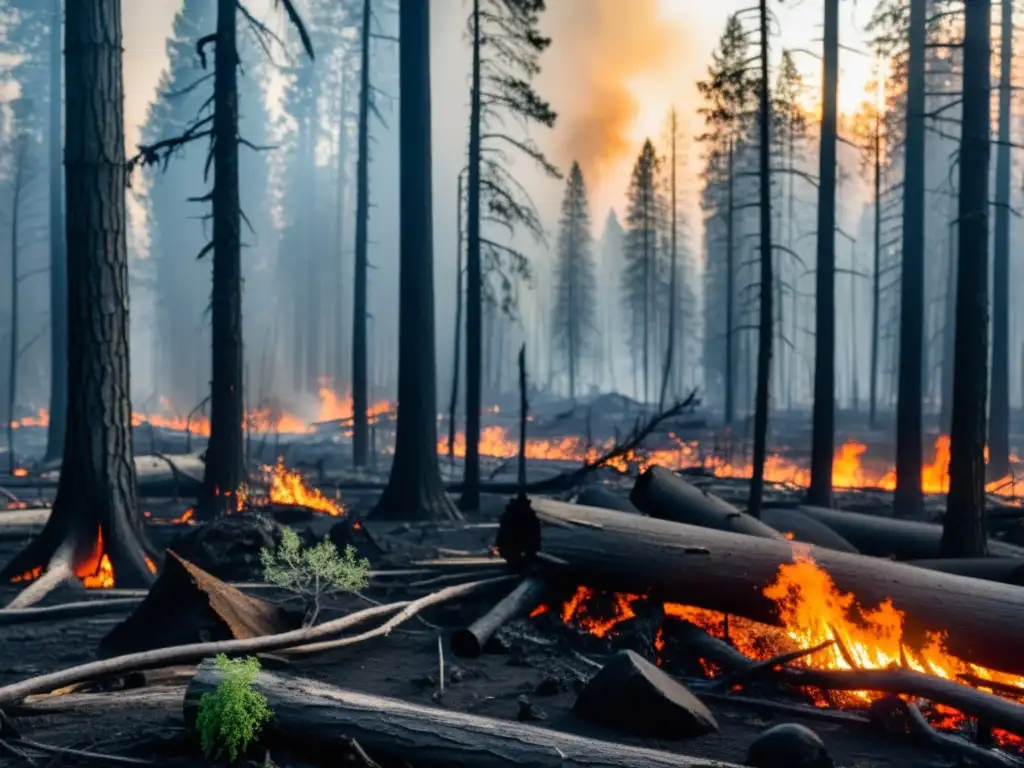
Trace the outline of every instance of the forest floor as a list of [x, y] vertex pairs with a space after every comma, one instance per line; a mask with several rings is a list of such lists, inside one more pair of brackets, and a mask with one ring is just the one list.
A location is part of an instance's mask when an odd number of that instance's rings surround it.
[[[526, 696], [538, 725], [597, 738], [743, 764], [749, 746], [765, 728], [784, 722], [802, 723], [820, 735], [837, 766], [852, 768], [922, 767], [954, 764], [954, 759], [911, 741], [909, 736], [891, 735], [850, 713], [817, 710], [769, 695], [752, 701], [722, 696], [704, 699], [720, 725], [718, 733], [680, 741], [655, 741], [588, 725], [572, 714], [576, 686], [594, 674], [595, 666], [615, 650], [615, 640], [595, 644], [593, 637], [576, 640], [550, 616], [514, 623], [509, 634], [510, 653], [486, 653], [472, 660], [453, 657], [444, 630], [445, 692], [439, 695], [438, 631], [414, 620], [386, 636], [308, 659], [288, 660], [276, 673], [311, 678], [348, 689], [506, 720], [515, 728]], [[186, 733], [182, 710], [185, 690], [192, 667], [151, 677], [142, 688], [131, 688], [141, 680], [124, 681], [118, 686], [96, 686], [61, 695], [34, 697], [27, 708], [8, 710], [21, 736], [40, 745], [34, 761], [4, 752], [0, 735], [0, 765], [116, 765], [115, 758], [76, 756], [64, 750], [81, 750], [148, 761], [156, 765], [206, 766], [194, 737]], [[0, 626], [0, 686], [91, 660], [101, 640], [126, 614]], [[497, 519], [507, 498], [490, 496], [470, 527], [387, 525], [367, 525], [368, 532], [386, 551], [387, 567], [453, 553], [482, 554], [493, 544]], [[448, 604], [424, 614], [424, 619], [447, 630], [462, 627], [489, 609], [496, 597]], [[272, 763], [282, 767], [320, 764], [345, 765], [341, 749], [326, 763], [306, 762], [288, 744], [271, 748]], [[371, 507], [376, 493], [345, 492], [351, 515], [359, 516]], [[25, 534], [0, 538], [0, 561], [7, 561], [25, 542]], [[150, 525], [156, 543], [165, 543], [187, 526]], [[81, 591], [61, 587], [42, 604], [53, 604], [82, 599]], [[385, 591], [370, 589], [368, 595], [384, 601], [403, 599], [401, 586]], [[180, 513], [167, 505], [152, 504], [151, 522]], [[352, 601], [329, 605], [324, 617], [341, 615], [354, 606]], [[6, 605], [16, 592], [13, 586], [0, 587], [0, 600]], [[311, 527], [322, 534], [334, 520], [320, 519]], [[416, 768], [414, 755], [407, 762]]]

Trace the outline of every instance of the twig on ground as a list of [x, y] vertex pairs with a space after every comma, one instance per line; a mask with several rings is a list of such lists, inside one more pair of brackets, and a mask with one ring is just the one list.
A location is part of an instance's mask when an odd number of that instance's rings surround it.
[[26, 608], [10, 608], [0, 609], [0, 626], [38, 621], [57, 620], [87, 616], [96, 616], [119, 611], [136, 606], [141, 602], [141, 598], [116, 598], [112, 599], [86, 601], [50, 606]]
[[510, 576], [489, 579], [467, 584], [456, 585], [406, 603], [399, 613], [380, 626], [357, 635], [322, 642], [297, 644], [281, 649], [283, 653], [300, 654], [312, 653], [340, 648], [389, 634], [392, 629], [426, 608], [451, 599], [468, 595], [499, 584], [515, 580], [518, 576]]
[[442, 638], [439, 634], [437, 638], [439, 673], [438, 679], [439, 681], [439, 695], [443, 696], [444, 692], [444, 683], [445, 675], [444, 660], [443, 643]]
[[900, 700], [910, 734], [946, 753], [952, 752], [982, 765], [1003, 767], [1012, 766], [1017, 767], [1024, 766], [1024, 762], [1007, 754], [988, 749], [971, 743], [959, 737], [937, 731], [929, 724], [914, 702], [907, 702]]
[[464, 582], [489, 576], [493, 572], [490, 570], [483, 570], [481, 571], [472, 571], [453, 574], [447, 574], [423, 580], [401, 585], [404, 589], [435, 587], [452, 583]]
[[755, 663], [748, 668], [736, 671], [714, 682], [711, 688], [716, 691], [729, 690], [734, 686], [739, 685], [767, 671], [772, 671], [777, 667], [781, 667], [831, 646], [835, 643], [835, 639], [831, 639], [813, 647], [780, 654], [764, 661]]
[[379, 764], [372, 760], [356, 739], [350, 739], [348, 745], [352, 752], [363, 768], [380, 768]]
[[62, 755], [102, 761], [107, 763], [133, 765], [155, 765], [154, 761], [115, 755], [71, 748], [61, 747], [44, 744], [29, 739], [19, 738], [17, 743], [30, 749], [40, 752], [57, 755]]
[[30, 694], [45, 692], [64, 686], [98, 677], [137, 671], [165, 666], [195, 662], [220, 653], [236, 655], [288, 649], [326, 637], [332, 636], [377, 617], [399, 611], [398, 615], [377, 630], [343, 640], [341, 644], [350, 644], [366, 637], [385, 633], [392, 627], [410, 618], [423, 608], [506, 583], [518, 577], [505, 576], [448, 588], [415, 601], [405, 601], [370, 608], [330, 622], [278, 634], [244, 639], [192, 644], [156, 649], [83, 664], [0, 687], [0, 704], [18, 700]]

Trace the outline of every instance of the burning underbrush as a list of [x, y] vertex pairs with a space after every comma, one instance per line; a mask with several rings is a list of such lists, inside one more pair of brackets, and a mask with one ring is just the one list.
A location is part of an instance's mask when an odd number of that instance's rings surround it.
[[[830, 575], [805, 554], [797, 554], [793, 563], [781, 565], [776, 579], [761, 592], [775, 604], [780, 626], [770, 626], [739, 617], [676, 603], [659, 603], [648, 596], [602, 592], [581, 586], [558, 605], [539, 605], [530, 615], [531, 619], [544, 616], [585, 636], [602, 639], [602, 645], [643, 651], [659, 665], [674, 673], [712, 678], [735, 692], [755, 683], [754, 675], [738, 684], [730, 684], [736, 673], [758, 669], [758, 662], [768, 662], [768, 674], [785, 671], [858, 673], [907, 670], [995, 694], [1011, 701], [1024, 702], [1024, 678], [971, 664], [946, 652], [943, 633], [928, 634], [912, 644], [904, 627], [904, 615], [888, 600], [871, 609], [858, 604], [855, 595], [839, 591]], [[821, 688], [779, 675], [774, 682], [817, 708], [869, 709], [894, 695], [892, 691]], [[932, 725], [940, 730], [964, 730], [971, 720], [946, 704], [931, 701], [922, 708]], [[1024, 739], [993, 727], [990, 735], [997, 744], [1024, 750]], [[743, 670], [724, 668], [725, 656], [745, 657]], [[713, 660], [707, 650], [726, 645], [726, 653]]]

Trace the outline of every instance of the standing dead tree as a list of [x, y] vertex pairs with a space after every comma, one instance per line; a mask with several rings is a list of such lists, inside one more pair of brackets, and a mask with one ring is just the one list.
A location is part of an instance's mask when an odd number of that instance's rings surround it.
[[[56, 499], [44, 530], [0, 572], [0, 580], [21, 581], [39, 580], [31, 589], [35, 594], [73, 574], [98, 586], [145, 587], [152, 581], [157, 554], [148, 543], [137, 508], [135, 466], [133, 461], [129, 378], [128, 262], [126, 230], [121, 0], [79, 0], [68, 4], [66, 20], [67, 136], [65, 159], [67, 187], [68, 351], [69, 403], [63, 459]], [[28, 603], [27, 592], [19, 604]]]
[[[236, 0], [218, 0], [216, 31], [197, 40], [196, 51], [205, 70], [207, 63], [207, 48], [214, 46], [213, 91], [194, 120], [178, 135], [141, 148], [129, 164], [129, 169], [141, 164], [166, 164], [178, 148], [206, 138], [211, 143], [205, 171], [213, 170], [213, 187], [194, 201], [211, 203], [212, 239], [200, 250], [197, 259], [213, 253], [211, 304], [212, 342], [212, 369], [210, 403], [210, 436], [206, 454], [203, 495], [197, 506], [197, 518], [210, 519], [235, 509], [239, 503], [239, 491], [245, 482], [243, 424], [244, 418], [242, 308], [241, 225], [245, 217], [240, 205], [239, 146], [261, 149], [239, 135], [239, 126], [237, 21], [239, 13], [264, 49], [283, 44], [278, 37]], [[313, 58], [312, 45], [292, 0], [277, 0], [299, 33], [306, 53]]]

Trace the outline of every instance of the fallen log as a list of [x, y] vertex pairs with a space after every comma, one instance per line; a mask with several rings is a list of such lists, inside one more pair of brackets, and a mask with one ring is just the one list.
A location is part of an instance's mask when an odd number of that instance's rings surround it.
[[[159, 454], [134, 456], [139, 493], [141, 496], [158, 497], [195, 496], [201, 489], [205, 466], [198, 454]], [[6, 486], [12, 488], [55, 488], [59, 479], [60, 465], [58, 461], [56, 468], [24, 477], [15, 477], [5, 481]]]
[[968, 686], [958, 682], [902, 668], [888, 669], [818, 670], [802, 666], [784, 666], [805, 656], [809, 651], [785, 655], [791, 658], [778, 657], [771, 662], [755, 662], [724, 641], [713, 637], [689, 622], [682, 622], [683, 626], [674, 628], [684, 630], [676, 635], [695, 652], [719, 665], [728, 673], [715, 687], [728, 690], [735, 684], [747, 683], [757, 678], [770, 679], [799, 688], [810, 687], [833, 691], [869, 691], [913, 696], [949, 706], [968, 716], [983, 719], [992, 726], [1017, 734], [1024, 734], [1024, 705]]
[[[329, 750], [350, 739], [355, 740], [377, 761], [409, 762], [420, 768], [506, 768], [510, 765], [528, 765], [544, 768], [737, 768], [733, 764], [602, 741], [537, 727], [349, 691], [310, 680], [261, 672], [252, 685], [266, 697], [274, 717], [266, 734], [268, 742], [293, 746], [302, 745], [309, 751]], [[213, 662], [202, 662], [187, 690], [184, 701], [184, 718], [187, 726], [194, 727], [201, 697], [216, 690], [223, 678]]]
[[771, 539], [785, 539], [781, 533], [735, 507], [714, 494], [707, 493], [685, 481], [675, 473], [660, 466], [652, 466], [638, 478], [630, 494], [630, 501], [643, 512], [652, 517], [712, 529]]
[[613, 493], [602, 486], [593, 485], [585, 487], [576, 497], [573, 503], [605, 509], [612, 509], [624, 512], [638, 513], [641, 511], [627, 498]]
[[736, 534], [538, 498], [510, 504], [501, 521], [496, 546], [509, 565], [525, 573], [540, 574], [563, 583], [649, 596], [664, 602], [675, 602], [736, 615], [769, 624], [778, 624], [774, 603], [761, 593], [777, 577], [780, 567], [793, 562], [796, 548], [808, 553], [821, 569], [828, 572], [839, 591], [855, 594], [861, 606], [874, 607], [888, 599], [905, 615], [905, 642], [911, 647], [921, 645], [924, 631], [946, 631], [948, 651], [966, 661], [997, 670], [1024, 675], [1024, 658], [1018, 650], [1024, 645], [1024, 601], [1016, 587], [918, 568], [914, 566], [778, 540]]
[[860, 554], [856, 547], [828, 526], [813, 519], [794, 509], [780, 508], [762, 509], [761, 521], [779, 531], [792, 540], [854, 554]]
[[[803, 514], [831, 528], [855, 547], [863, 554], [900, 560], [917, 560], [940, 558], [942, 528], [940, 524], [891, 518], [808, 505], [796, 507]], [[1024, 559], [1024, 549], [990, 538], [988, 543], [990, 556]]]
[[457, 657], [472, 658], [478, 657], [489, 640], [507, 622], [528, 613], [539, 604], [548, 585], [541, 579], [527, 578], [483, 616], [478, 619], [468, 627], [456, 631], [451, 638], [452, 651]]
[[912, 565], [931, 570], [984, 580], [1019, 586], [1024, 586], [1024, 561], [1015, 558], [1001, 557], [991, 557], [987, 558], [955, 558], [916, 560], [906, 561]]

